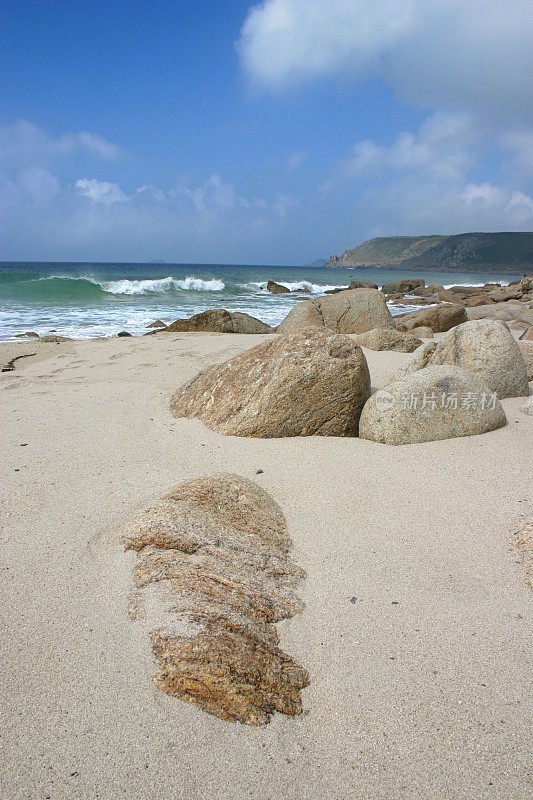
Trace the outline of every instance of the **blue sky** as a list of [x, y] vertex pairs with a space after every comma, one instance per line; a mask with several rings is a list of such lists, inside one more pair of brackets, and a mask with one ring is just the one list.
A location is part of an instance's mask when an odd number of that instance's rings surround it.
[[523, 0], [291, 0], [267, 0], [263, 2], [114, 2], [3, 1], [2, 17], [2, 105], [0, 139], [1, 258], [5, 260], [116, 260], [300, 264], [346, 249], [373, 235], [448, 233], [470, 230], [533, 230], [533, 109], [531, 99], [533, 72], [533, 5]]

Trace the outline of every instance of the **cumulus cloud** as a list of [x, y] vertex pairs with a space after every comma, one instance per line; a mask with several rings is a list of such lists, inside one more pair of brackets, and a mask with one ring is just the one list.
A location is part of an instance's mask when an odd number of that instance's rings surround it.
[[83, 195], [88, 198], [97, 203], [101, 203], [105, 205], [112, 205], [113, 203], [127, 201], [127, 196], [116, 183], [112, 183], [95, 179], [88, 179], [78, 179], [75, 184], [75, 188]]
[[340, 76], [361, 79], [371, 75], [387, 81], [402, 97], [432, 108], [465, 108], [506, 115], [519, 119], [533, 119], [533, 109], [529, 98], [533, 67], [533, 6], [529, 0], [369, 0], [266, 0], [251, 9], [242, 27], [237, 46], [243, 67], [253, 84], [275, 91], [321, 78]]
[[479, 143], [480, 133], [475, 121], [470, 115], [459, 113], [448, 113], [440, 112], [434, 114], [423, 123], [417, 132], [401, 132], [390, 146], [377, 145], [371, 140], [360, 141], [354, 146], [352, 155], [342, 163], [348, 175], [363, 176], [387, 168], [398, 172], [411, 171], [422, 171], [424, 175], [439, 179], [456, 180], [461, 178], [472, 161], [472, 146]]

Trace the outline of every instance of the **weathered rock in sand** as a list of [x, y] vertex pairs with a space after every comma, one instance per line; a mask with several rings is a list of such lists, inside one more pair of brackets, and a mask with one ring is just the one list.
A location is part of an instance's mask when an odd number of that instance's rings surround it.
[[165, 328], [163, 332], [208, 332], [231, 333], [268, 333], [272, 331], [268, 325], [243, 312], [229, 312], [224, 309], [214, 309], [194, 315], [188, 319], [179, 319]]
[[253, 725], [267, 724], [275, 710], [293, 717], [302, 713], [301, 690], [309, 684], [309, 674], [279, 647], [279, 635], [274, 623], [292, 617], [303, 609], [303, 603], [293, 591], [305, 574], [288, 557], [291, 543], [281, 509], [262, 488], [236, 475], [221, 474], [198, 479], [182, 485], [133, 518], [125, 531], [126, 548], [138, 551], [134, 575], [136, 590], [130, 608], [132, 617], [145, 621], [159, 669], [156, 684], [168, 694], [198, 705], [206, 711], [223, 719]]
[[457, 325], [467, 321], [466, 311], [462, 305], [450, 304], [444, 304], [442, 305], [434, 306], [401, 316], [396, 318], [396, 327], [400, 330], [408, 331], [415, 327], [424, 326], [430, 327], [433, 332], [446, 332]]
[[46, 343], [59, 343], [67, 341], [72, 341], [71, 337], [65, 337], [57, 335], [45, 335], [40, 337], [40, 341]]
[[451, 365], [461, 367], [476, 375], [490, 390], [496, 392], [499, 398], [522, 396], [528, 394], [528, 381], [526, 365], [520, 348], [504, 322], [488, 319], [482, 319], [461, 324], [449, 331], [438, 344], [428, 361], [428, 366], [439, 365]]
[[132, 334], [127, 331], [119, 331], [121, 332], [117, 333], [117, 337], [121, 337], [124, 338], [128, 337], [132, 337]]
[[422, 343], [416, 336], [391, 329], [376, 328], [368, 332], [356, 336], [355, 341], [361, 346], [375, 351], [392, 350], [402, 352], [411, 353], [417, 349]]
[[267, 290], [273, 294], [281, 294], [290, 293], [291, 290], [287, 287], [276, 282], [272, 280], [268, 280], [267, 285]]
[[386, 304], [384, 296], [381, 292], [373, 289], [354, 289], [298, 303], [277, 328], [277, 333], [287, 333], [294, 330], [312, 327], [326, 327], [341, 333], [363, 333], [376, 327], [387, 328], [395, 328], [394, 321]]
[[157, 320], [147, 325], [148, 328], [166, 328], [166, 324], [164, 323], [160, 320]]
[[299, 331], [267, 341], [201, 373], [177, 392], [171, 400], [171, 413], [177, 417], [198, 417], [210, 428], [229, 435], [262, 437], [266, 438], [316, 435], [357, 436], [360, 412], [370, 393], [370, 379], [366, 360], [360, 347], [351, 339], [323, 328]]
[[460, 367], [446, 366], [430, 366], [394, 381], [376, 393], [367, 401], [361, 415], [359, 434], [361, 438], [392, 445], [410, 444], [480, 434], [503, 426], [507, 421], [499, 399], [475, 376]]
[[26, 339], [30, 338], [37, 339], [39, 338], [39, 334], [35, 332], [31, 331], [26, 331], [26, 332], [19, 334], [16, 335], [16, 338], [26, 338]]

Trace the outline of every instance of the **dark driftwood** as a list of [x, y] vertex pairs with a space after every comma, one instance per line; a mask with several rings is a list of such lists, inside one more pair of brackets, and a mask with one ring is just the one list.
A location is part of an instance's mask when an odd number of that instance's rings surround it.
[[35, 353], [31, 353], [29, 354], [25, 354], [17, 356], [10, 360], [7, 364], [3, 366], [1, 371], [4, 372], [12, 371], [16, 368], [14, 362], [22, 358], [34, 356], [37, 354]]

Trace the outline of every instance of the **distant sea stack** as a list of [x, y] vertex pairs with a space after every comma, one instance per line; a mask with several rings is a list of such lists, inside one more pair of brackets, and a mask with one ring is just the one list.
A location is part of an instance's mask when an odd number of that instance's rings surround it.
[[329, 268], [383, 268], [405, 270], [418, 270], [446, 272], [482, 271], [493, 270], [506, 273], [530, 272], [533, 265], [533, 232], [503, 232], [501, 233], [467, 233], [455, 235], [407, 236], [378, 237], [367, 241], [352, 249], [346, 250], [341, 256], [333, 255], [324, 265]]

